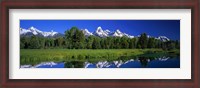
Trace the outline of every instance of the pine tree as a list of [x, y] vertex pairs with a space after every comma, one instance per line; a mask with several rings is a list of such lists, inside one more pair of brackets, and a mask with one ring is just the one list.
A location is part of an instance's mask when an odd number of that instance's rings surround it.
[[141, 36], [139, 38], [138, 44], [138, 48], [142, 48], [143, 49], [147, 48], [148, 41], [147, 38], [148, 40], [146, 33], [145, 33], [141, 34]]
[[32, 49], [38, 49], [40, 46], [38, 38], [39, 37], [33, 36], [32, 35], [29, 48]]

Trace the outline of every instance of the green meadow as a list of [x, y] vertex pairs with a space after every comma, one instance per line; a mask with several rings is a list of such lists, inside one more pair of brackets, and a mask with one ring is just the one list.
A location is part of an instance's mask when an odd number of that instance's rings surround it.
[[141, 56], [145, 57], [146, 56], [150, 57], [170, 55], [178, 55], [180, 50], [176, 49], [168, 51], [165, 51], [161, 49], [20, 49], [20, 63], [21, 65], [30, 64], [34, 65], [43, 62], [51, 61], [58, 62], [66, 62], [75, 61], [79, 61], [86, 62], [84, 61], [92, 62], [105, 61], [124, 60], [132, 59], [137, 57]]

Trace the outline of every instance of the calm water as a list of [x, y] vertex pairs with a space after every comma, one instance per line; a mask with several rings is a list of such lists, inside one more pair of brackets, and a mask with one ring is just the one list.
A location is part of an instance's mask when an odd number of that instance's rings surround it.
[[70, 62], [61, 62], [57, 63], [53, 62], [43, 62], [39, 64], [33, 66], [31, 65], [21, 65], [21, 68], [180, 68], [180, 57], [165, 57], [153, 58], [139, 57], [139, 58], [127, 60], [125, 61], [121, 60], [115, 61], [109, 61], [111, 62], [105, 61], [100, 61], [95, 63], [85, 62], [74, 61]]

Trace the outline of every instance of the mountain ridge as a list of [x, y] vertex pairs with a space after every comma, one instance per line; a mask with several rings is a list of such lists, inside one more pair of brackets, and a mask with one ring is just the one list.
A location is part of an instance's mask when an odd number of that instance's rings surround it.
[[20, 28], [20, 35], [23, 36], [30, 36], [35, 35], [43, 37], [52, 37], [61, 36], [65, 36], [63, 34], [56, 32], [55, 33], [52, 29], [51, 32], [44, 32], [32, 26], [30, 28], [26, 29]]
[[[92, 35], [94, 36], [103, 37], [101, 38], [108, 37], [121, 37], [125, 36], [129, 38], [140, 37], [140, 35], [136, 36], [130, 35], [126, 33], [121, 32], [120, 29], [118, 29], [113, 32], [112, 32], [109, 30], [107, 29], [105, 30], [104, 31], [100, 25], [98, 28], [97, 26], [97, 29], [93, 32], [88, 31], [88, 29], [81, 29], [81, 30], [84, 34], [87, 37]], [[62, 36], [63, 38], [64, 34], [56, 32], [55, 32], [52, 30], [51, 32], [47, 32], [41, 31], [38, 29], [32, 26], [30, 28], [26, 29], [20, 28], [20, 36], [30, 36], [34, 35], [44, 37], [50, 37], [50, 38], [54, 37], [58, 37]], [[165, 42], [166, 41], [170, 41], [170, 39], [168, 37], [164, 36], [157, 36], [159, 37], [155, 37], [154, 38]], [[154, 36], [151, 36], [147, 35], [148, 39], [149, 37], [153, 37]]]

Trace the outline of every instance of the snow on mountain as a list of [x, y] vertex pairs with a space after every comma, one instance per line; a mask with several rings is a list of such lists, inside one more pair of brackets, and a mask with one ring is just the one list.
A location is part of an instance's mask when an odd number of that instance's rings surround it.
[[[165, 36], [161, 36], [155, 37], [148, 35], [147, 34], [147, 38], [154, 38], [161, 41], [166, 42], [166, 41], [170, 41], [170, 39]], [[136, 36], [139, 37], [140, 37], [140, 35]]]
[[41, 33], [45, 36], [43, 37], [53, 36], [57, 34], [58, 34], [58, 32], [54, 32], [52, 29], [51, 32], [45, 32]]
[[118, 29], [111, 35], [115, 37], [120, 37], [125, 36], [129, 38], [134, 38], [134, 36], [124, 33], [123, 33]]
[[112, 35], [114, 37], [121, 37], [125, 35], [120, 31], [119, 30], [118, 28]]
[[29, 30], [25, 30], [27, 29], [20, 28], [20, 36], [21, 34], [25, 34], [32, 31]]
[[125, 36], [130, 38], [134, 38], [134, 36], [126, 34], [127, 33], [122, 33], [118, 28], [115, 32], [111, 32], [111, 31], [107, 29], [105, 30], [101, 29], [103, 28], [99, 26], [93, 33], [90, 32], [86, 29], [82, 30], [85, 36], [95, 35], [96, 36], [103, 37], [107, 37], [111, 36], [116, 37], [120, 37]]
[[148, 35], [147, 34], [147, 38], [150, 38], [152, 36]]
[[42, 33], [43, 32], [37, 29], [32, 26], [32, 27], [29, 28], [28, 30], [29, 30], [35, 35], [40, 34], [38, 33]]
[[170, 41], [170, 39], [165, 36], [160, 36], [155, 39], [157, 39], [163, 41], [163, 42]]
[[134, 38], [134, 36], [126, 34], [125, 32], [124, 35], [125, 36], [129, 38]]
[[[134, 38], [135, 36], [127, 34], [122, 32], [118, 29], [116, 31], [112, 32], [111, 31], [107, 29], [108, 30], [103, 30], [102, 27], [99, 26], [93, 33], [88, 31], [88, 29], [82, 29], [82, 33], [83, 32], [85, 36], [90, 36], [92, 35], [102, 37], [107, 37], [111, 36], [116, 37], [121, 37], [125, 36], [129, 38]], [[53, 31], [53, 30], [50, 32], [45, 32], [41, 31], [38, 29], [32, 26], [33, 27], [31, 27], [27, 29], [20, 28], [20, 35], [25, 36], [30, 36], [34, 35], [46, 37], [54, 37], [63, 36], [63, 34], [56, 32]], [[154, 38], [164, 42], [169, 41], [171, 40], [165, 36], [157, 36], [159, 37], [154, 37]], [[149, 38], [154, 36], [151, 36], [147, 35], [148, 39]], [[140, 35], [139, 35], [135, 37], [140, 37]]]
[[112, 34], [111, 33], [108, 29], [103, 31], [105, 32], [103, 33], [106, 33], [108, 35]]
[[129, 38], [134, 38], [134, 36], [129, 35]]
[[83, 32], [85, 36], [87, 36], [94, 35], [86, 29], [85, 29], [81, 31]]
[[[108, 30], [103, 30], [102, 27], [99, 26], [96, 30], [97, 31], [93, 32], [93, 36], [94, 35], [101, 37], [110, 37], [108, 36], [119, 37], [126, 36], [130, 38], [134, 38], [134, 36], [129, 35], [125, 33], [122, 33], [118, 28], [115, 32], [111, 32], [111, 31], [107, 29]], [[84, 34], [87, 36], [85, 33]]]
[[103, 29], [99, 26], [96, 30], [96, 31], [92, 33], [95, 35], [101, 37], [108, 37], [108, 34], [107, 33], [103, 31]]
[[20, 28], [20, 35], [40, 35], [44, 37], [52, 37], [59, 34], [58, 32], [54, 32], [53, 30], [50, 32], [45, 32], [41, 31], [36, 28], [32, 26], [33, 27], [31, 27], [27, 29]]

